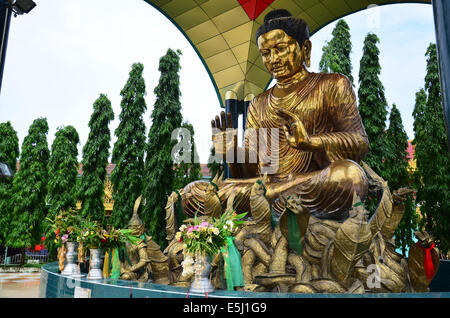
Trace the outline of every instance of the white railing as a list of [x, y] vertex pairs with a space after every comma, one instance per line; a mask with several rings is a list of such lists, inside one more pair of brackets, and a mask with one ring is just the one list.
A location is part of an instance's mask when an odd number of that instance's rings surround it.
[[[26, 254], [25, 258], [27, 264], [43, 264], [48, 262], [48, 255], [40, 254], [34, 254], [30, 253], [32, 254]], [[7, 261], [8, 264], [14, 265], [21, 264], [22, 256], [22, 254], [15, 254], [17, 255], [8, 256]], [[1, 254], [0, 259], [0, 264], [5, 264], [5, 256]]]

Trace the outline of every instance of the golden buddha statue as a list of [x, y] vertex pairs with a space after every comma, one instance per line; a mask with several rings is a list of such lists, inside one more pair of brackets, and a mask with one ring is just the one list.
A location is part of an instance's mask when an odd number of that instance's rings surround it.
[[[346, 220], [352, 201], [352, 196], [355, 191], [362, 200], [366, 198], [368, 187], [366, 175], [358, 163], [365, 157], [369, 149], [367, 137], [359, 115], [354, 91], [348, 78], [340, 74], [311, 73], [307, 70], [310, 65], [311, 43], [307, 24], [303, 20], [292, 17], [286, 10], [275, 10], [267, 15], [263, 24], [256, 33], [257, 42], [265, 66], [277, 81], [275, 86], [254, 98], [250, 103], [246, 124], [245, 145], [242, 149], [237, 146], [236, 129], [231, 128], [231, 115], [223, 112], [212, 121], [214, 147], [217, 155], [227, 160], [232, 177], [225, 180], [218, 188], [217, 194], [223, 207], [231, 194], [235, 195], [234, 201], [239, 203], [234, 208], [240, 212], [248, 211], [251, 188], [257, 179], [265, 173], [269, 174], [269, 180], [266, 184], [267, 191], [266, 196], [278, 214], [283, 211], [286, 198], [291, 195], [298, 195], [314, 217], [338, 220]], [[204, 206], [208, 202], [206, 194], [208, 183], [199, 181], [190, 184], [180, 191], [184, 212], [191, 216], [197, 211], [204, 213]], [[267, 147], [260, 146], [263, 138]], [[237, 162], [239, 155], [246, 160]], [[278, 149], [272, 150], [274, 144], [278, 144]]]
[[[206, 217], [217, 217], [226, 209], [234, 208], [239, 213], [248, 212], [247, 222], [235, 233], [236, 245], [241, 254], [245, 285], [243, 291], [285, 291], [299, 293], [409, 292], [426, 290], [438, 268], [437, 253], [431, 235], [423, 234], [419, 244], [410, 253], [410, 265], [395, 250], [392, 238], [404, 212], [404, 199], [411, 189], [398, 189], [392, 194], [386, 182], [362, 161], [369, 150], [369, 142], [358, 111], [355, 93], [349, 79], [342, 74], [308, 72], [312, 47], [306, 22], [281, 9], [269, 12], [256, 33], [256, 40], [265, 66], [276, 80], [276, 85], [251, 100], [247, 115], [244, 147], [238, 147], [236, 130], [231, 127], [231, 114], [222, 113], [211, 122], [215, 152], [228, 163], [232, 177], [225, 180], [216, 175], [211, 182], [197, 181], [170, 195], [166, 206], [167, 238], [170, 247], [181, 247], [174, 237], [181, 220], [177, 220], [179, 208], [190, 217], [197, 213]], [[379, 205], [370, 220], [363, 204], [369, 190], [369, 185], [379, 198]], [[176, 259], [176, 248], [168, 250], [169, 257]], [[378, 275], [370, 274], [369, 269], [376, 270]]]

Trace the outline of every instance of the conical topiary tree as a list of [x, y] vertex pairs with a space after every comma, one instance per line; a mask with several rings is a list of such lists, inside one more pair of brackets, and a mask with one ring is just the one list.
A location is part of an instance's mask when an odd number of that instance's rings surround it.
[[[194, 139], [194, 130], [193, 125], [187, 122], [183, 122], [181, 127], [186, 130], [189, 134], [190, 140], [181, 140], [181, 143], [187, 142], [180, 150], [179, 157], [188, 159], [186, 163], [183, 159], [181, 162], [175, 161], [175, 166], [174, 173], [175, 171], [174, 182], [172, 188], [175, 190], [184, 188], [188, 184], [194, 181], [201, 179], [202, 175], [201, 168], [197, 151]], [[189, 154], [184, 154], [184, 149], [189, 149]], [[182, 135], [181, 138], [185, 138]]]
[[19, 142], [18, 138], [17, 133], [14, 129], [9, 121], [4, 123], [0, 123], [0, 162], [8, 164], [14, 174], [16, 171], [16, 167], [17, 161], [19, 157]]
[[[400, 112], [394, 103], [390, 113], [389, 122], [389, 127], [386, 133], [386, 158], [384, 163], [386, 180], [391, 190], [395, 190], [407, 187], [411, 188], [412, 184], [412, 179], [410, 170], [407, 150], [408, 144], [408, 138], [403, 125]], [[413, 233], [417, 228], [417, 217], [412, 194], [408, 194], [405, 203], [405, 210], [402, 219], [397, 228], [395, 234], [395, 238], [396, 246], [400, 247], [405, 257], [407, 249], [413, 242]]]
[[143, 74], [144, 65], [140, 63], [134, 63], [130, 72], [129, 77], [124, 87], [120, 93], [122, 97], [121, 104], [121, 112], [119, 116], [120, 123], [115, 132], [117, 140], [114, 144], [112, 155], [112, 162], [117, 165], [112, 172], [111, 177], [111, 181], [114, 189], [113, 193], [114, 207], [110, 220], [111, 224], [116, 227], [122, 228], [126, 227], [132, 215], [135, 200], [142, 194], [142, 187], [144, 168], [145, 138], [146, 128], [143, 120], [143, 116], [147, 108], [145, 100], [146, 90]]
[[50, 205], [49, 212], [49, 216], [52, 220], [59, 212], [63, 210], [67, 211], [74, 208], [76, 204], [75, 193], [79, 166], [77, 158], [78, 154], [79, 135], [74, 127], [70, 126], [58, 127], [51, 149], [51, 153], [48, 165], [48, 201]]
[[[6, 163], [15, 174], [16, 168], [16, 164], [19, 157], [19, 142], [17, 134], [9, 121], [4, 123], [0, 123], [0, 162]], [[6, 234], [9, 232], [9, 226], [12, 216], [13, 207], [12, 200], [12, 179], [0, 179], [0, 244], [4, 243]]]
[[48, 160], [50, 155], [47, 140], [48, 126], [46, 118], [40, 118], [33, 121], [29, 129], [28, 134], [24, 139], [22, 146], [22, 151], [20, 157], [20, 169], [16, 174], [13, 181], [13, 202], [14, 206], [13, 215], [9, 232], [6, 239], [6, 245], [15, 248], [22, 248], [22, 262], [24, 262], [25, 248], [32, 246], [40, 242], [41, 237], [43, 233], [42, 223], [46, 215], [46, 202], [48, 174], [47, 169]]
[[179, 81], [180, 61], [181, 50], [174, 51], [168, 48], [167, 54], [160, 58], [159, 65], [160, 77], [159, 82], [154, 91], [156, 98], [153, 110], [151, 114], [152, 124], [148, 136], [148, 141], [146, 149], [145, 176], [145, 185], [143, 195], [146, 201], [141, 217], [154, 241], [158, 243], [162, 247], [166, 246], [165, 236], [165, 205], [168, 197], [173, 189], [175, 175], [174, 168], [174, 163], [171, 154], [173, 149], [178, 141], [170, 139], [173, 131], [181, 127], [182, 121]]
[[[379, 50], [377, 46], [379, 42], [378, 36], [370, 32], [365, 39], [363, 49], [363, 55], [360, 62], [359, 81], [358, 97], [359, 101], [359, 112], [369, 140], [370, 150], [364, 161], [377, 173], [384, 178], [385, 178], [383, 161], [384, 163], [386, 152], [385, 140], [386, 121], [388, 112], [387, 107], [387, 103], [384, 92], [384, 87], [379, 78], [381, 71], [381, 67], [379, 61]], [[369, 195], [365, 202], [365, 204], [370, 213], [374, 212], [378, 202], [375, 196]]]
[[109, 125], [110, 121], [114, 119], [114, 115], [110, 100], [104, 94], [100, 94], [99, 98], [94, 102], [92, 115], [89, 122], [90, 132], [86, 143], [83, 148], [83, 154], [82, 165], [83, 173], [78, 184], [77, 197], [81, 202], [81, 216], [103, 223], [104, 219], [104, 182], [107, 176], [106, 168], [108, 164], [110, 144], [111, 139]]
[[415, 156], [417, 168], [415, 176], [415, 180], [417, 191], [417, 201], [420, 205], [420, 211], [423, 216], [422, 223], [428, 231], [432, 233], [439, 241], [438, 247], [443, 253], [447, 253], [450, 249], [450, 206], [450, 158], [447, 147], [447, 138], [443, 111], [436, 44], [430, 44], [426, 51], [427, 63], [425, 82], [425, 91], [420, 91], [417, 96], [415, 109], [413, 113], [415, 138]]
[[332, 38], [330, 41], [326, 42], [322, 49], [322, 57], [319, 63], [319, 70], [322, 72], [335, 72], [340, 73], [348, 77], [353, 86], [352, 66], [350, 56], [352, 49], [351, 37], [350, 32], [350, 28], [345, 20], [341, 19], [337, 23], [332, 32]]
[[377, 46], [379, 39], [375, 34], [369, 33], [366, 37], [364, 42], [363, 53], [360, 63], [358, 96], [359, 102], [359, 110], [370, 144], [370, 151], [365, 160], [377, 173], [383, 176], [383, 161], [385, 154], [385, 147], [384, 140], [388, 110], [387, 109], [387, 103], [384, 92], [384, 87], [379, 78], [381, 71], [381, 67], [379, 61], [379, 50]]

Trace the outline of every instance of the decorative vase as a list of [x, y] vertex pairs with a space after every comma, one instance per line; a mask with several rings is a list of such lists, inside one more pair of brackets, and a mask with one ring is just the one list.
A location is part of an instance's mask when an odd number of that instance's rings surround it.
[[77, 244], [76, 242], [67, 242], [65, 243], [67, 252], [66, 253], [65, 257], [66, 263], [63, 270], [61, 274], [65, 276], [81, 276], [80, 270], [77, 264], [76, 263], [77, 256], [78, 254], [76, 250]]
[[195, 272], [193, 281], [190, 288], [190, 293], [210, 293], [214, 292], [214, 287], [209, 279], [209, 275], [211, 270], [210, 257], [207, 253], [201, 252], [197, 252], [195, 256], [195, 261], [194, 270]]
[[101, 256], [101, 249], [94, 248], [90, 248], [89, 268], [89, 272], [87, 276], [88, 279], [94, 280], [98, 280], [103, 279], [102, 263]]

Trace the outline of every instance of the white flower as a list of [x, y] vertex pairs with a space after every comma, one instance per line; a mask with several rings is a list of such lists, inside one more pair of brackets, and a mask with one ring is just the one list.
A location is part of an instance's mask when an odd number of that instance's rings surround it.
[[187, 255], [186, 255], [184, 260], [181, 265], [182, 265], [183, 269], [182, 275], [184, 276], [188, 276], [194, 273], [194, 260], [189, 254]]
[[218, 228], [214, 228], [213, 233], [215, 235], [219, 235], [219, 229]]
[[224, 230], [228, 230], [228, 226], [226, 225], [223, 226]]
[[229, 221], [226, 221], [226, 223], [229, 227], [231, 232], [232, 228], [233, 230], [233, 225], [234, 225], [232, 221], [231, 220], [227, 220]]
[[182, 233], [187, 227], [184, 223], [179, 229]]

